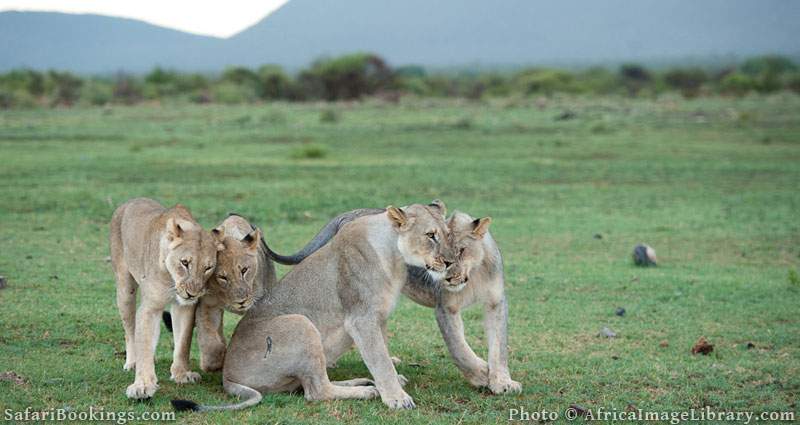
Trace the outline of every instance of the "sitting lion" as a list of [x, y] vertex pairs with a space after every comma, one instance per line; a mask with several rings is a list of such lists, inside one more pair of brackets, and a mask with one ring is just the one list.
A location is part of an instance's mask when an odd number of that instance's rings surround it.
[[[173, 302], [174, 328], [176, 339], [191, 338], [192, 317], [196, 302], [205, 294], [207, 281], [216, 267], [217, 250], [221, 248], [217, 237], [202, 229], [186, 208], [180, 205], [167, 209], [151, 199], [137, 198], [126, 202], [116, 209], [111, 220], [110, 239], [111, 261], [117, 284], [117, 302], [125, 333], [126, 355], [125, 370], [135, 369], [135, 382], [127, 388], [126, 394], [130, 398], [139, 399], [152, 397], [158, 387], [154, 366], [154, 353], [159, 334], [159, 319], [166, 306]], [[177, 383], [195, 382], [200, 375], [191, 371], [188, 362], [183, 361], [184, 356], [176, 349], [170, 377]], [[141, 289], [141, 305], [136, 309], [136, 289]]]
[[[223, 385], [229, 394], [241, 396], [244, 400], [238, 404], [226, 406], [198, 406], [194, 403], [176, 400], [173, 404], [180, 409], [210, 410], [243, 408], [258, 403], [263, 392], [292, 391], [302, 386], [306, 399], [370, 398], [378, 394], [389, 408], [414, 408], [414, 401], [402, 388], [403, 380], [397, 373], [388, 352], [385, 324], [407, 279], [410, 266], [423, 268], [436, 279], [441, 279], [453, 257], [444, 220], [445, 206], [438, 200], [430, 205], [413, 205], [401, 208], [388, 207], [380, 213], [364, 215], [344, 223], [326, 244], [305, 258], [247, 312], [234, 331], [224, 362]], [[325, 366], [352, 348], [355, 343], [374, 379], [375, 387], [366, 386], [370, 381], [363, 379], [331, 383]]]

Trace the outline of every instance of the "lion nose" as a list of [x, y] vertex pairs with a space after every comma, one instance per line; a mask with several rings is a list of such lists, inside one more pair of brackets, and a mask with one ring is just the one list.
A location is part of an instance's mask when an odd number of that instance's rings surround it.
[[196, 297], [197, 295], [198, 294], [193, 294], [187, 290], [186, 292], [187, 296], [187, 298], [192, 299]]

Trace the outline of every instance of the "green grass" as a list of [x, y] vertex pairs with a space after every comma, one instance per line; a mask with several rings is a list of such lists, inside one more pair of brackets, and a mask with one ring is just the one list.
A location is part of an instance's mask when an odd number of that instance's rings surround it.
[[[220, 374], [203, 374], [203, 383], [179, 387], [168, 380], [172, 341], [162, 332], [156, 363], [161, 389], [149, 403], [131, 402], [123, 395], [134, 374], [122, 371], [124, 343], [108, 256], [108, 221], [117, 204], [139, 195], [188, 206], [205, 227], [215, 226], [230, 210], [246, 215], [262, 225], [271, 244], [282, 252], [297, 249], [333, 215], [346, 210], [444, 199], [450, 208], [493, 217], [492, 231], [503, 252], [506, 264], [512, 377], [525, 386], [521, 396], [493, 396], [470, 387], [450, 361], [431, 311], [402, 299], [390, 321], [391, 351], [405, 361], [398, 370], [411, 380], [407, 390], [419, 407], [413, 411], [392, 412], [378, 400], [306, 403], [300, 394], [269, 395], [258, 407], [240, 412], [178, 415], [186, 423], [266, 423], [458, 423], [506, 422], [509, 407], [562, 412], [570, 405], [623, 410], [630, 404], [648, 410], [670, 411], [709, 406], [717, 410], [795, 411], [800, 382], [800, 320], [798, 316], [800, 247], [800, 96], [777, 95], [742, 99], [658, 100], [556, 98], [538, 106], [531, 101], [470, 103], [430, 100], [384, 104], [208, 106], [168, 105], [130, 108], [9, 111], [0, 113], [0, 272], [9, 282], [0, 292], [0, 372], [13, 370], [28, 381], [23, 385], [0, 381], [0, 409], [55, 408], [149, 411], [170, 410], [169, 399], [179, 397], [213, 404], [231, 400], [222, 392]], [[464, 312], [468, 340], [482, 357], [486, 354], [479, 307]], [[369, 375], [356, 352], [350, 352], [329, 373], [336, 380]], [[634, 268], [629, 254], [639, 241], [658, 250], [659, 268]], [[715, 344], [711, 356], [692, 356], [689, 350], [701, 335]], [[619, 335], [611, 340], [595, 336], [606, 325]], [[319, 119], [333, 109], [338, 118], [335, 124]], [[565, 109], [576, 113], [573, 119], [555, 120]], [[238, 317], [226, 314], [229, 335]], [[628, 310], [624, 318], [613, 315], [618, 306]]]

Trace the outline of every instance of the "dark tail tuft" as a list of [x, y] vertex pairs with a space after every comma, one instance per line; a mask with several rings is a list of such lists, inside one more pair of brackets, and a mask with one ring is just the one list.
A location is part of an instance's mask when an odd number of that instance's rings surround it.
[[188, 400], [172, 399], [171, 403], [173, 407], [176, 411], [199, 411], [199, 405], [192, 401]]
[[171, 315], [168, 311], [163, 311], [162, 314], [162, 320], [168, 332], [172, 333], [173, 331], [172, 320]]

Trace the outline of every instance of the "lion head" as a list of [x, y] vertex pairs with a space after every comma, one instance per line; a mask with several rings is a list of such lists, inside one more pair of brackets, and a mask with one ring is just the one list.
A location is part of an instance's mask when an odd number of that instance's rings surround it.
[[242, 217], [233, 215], [229, 217], [218, 227], [213, 230], [221, 236], [223, 248], [218, 254], [215, 275], [210, 283], [211, 291], [220, 298], [228, 309], [238, 312], [243, 312], [250, 308], [261, 295], [262, 283], [257, 278], [259, 271], [259, 247], [262, 236], [260, 229], [255, 229]]
[[486, 255], [484, 240], [492, 220], [490, 217], [475, 219], [467, 214], [456, 211], [450, 218], [447, 223], [450, 234], [452, 248], [456, 254], [456, 261], [448, 269], [442, 287], [452, 292], [460, 291], [467, 285], [472, 271], [480, 267]]
[[385, 210], [398, 235], [397, 247], [407, 265], [425, 268], [430, 276], [437, 281], [443, 278], [447, 269], [455, 260], [455, 256], [451, 246], [445, 221], [446, 207], [444, 203], [435, 199], [431, 204], [427, 205], [416, 204], [401, 208], [390, 206]]
[[206, 293], [206, 282], [213, 273], [217, 263], [217, 251], [220, 247], [218, 238], [204, 230], [196, 223], [180, 218], [170, 217], [166, 223], [166, 230], [162, 245], [163, 263], [175, 284], [176, 299], [180, 305], [192, 305]]

